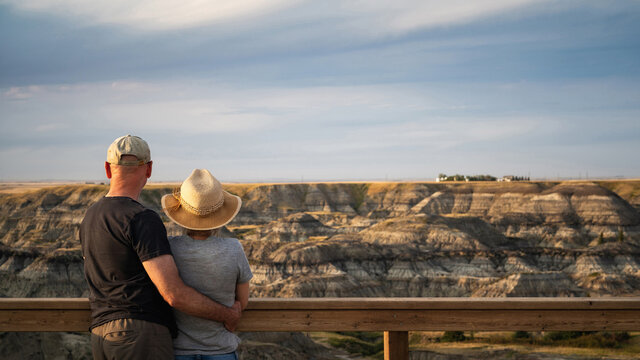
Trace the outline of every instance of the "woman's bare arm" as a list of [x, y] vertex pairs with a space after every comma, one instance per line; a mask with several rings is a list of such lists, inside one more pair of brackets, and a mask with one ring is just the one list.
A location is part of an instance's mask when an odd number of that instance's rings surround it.
[[237, 283], [236, 290], [236, 301], [239, 301], [241, 305], [241, 309], [244, 310], [246, 307], [248, 303], [249, 297], [249, 282], [238, 284]]

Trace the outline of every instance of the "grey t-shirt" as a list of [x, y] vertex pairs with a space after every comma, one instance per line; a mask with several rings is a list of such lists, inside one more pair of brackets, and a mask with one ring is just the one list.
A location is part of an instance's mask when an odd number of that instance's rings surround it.
[[[235, 301], [235, 285], [248, 282], [253, 277], [247, 258], [241, 245], [237, 239], [229, 238], [210, 237], [205, 240], [195, 240], [188, 236], [183, 235], [175, 237], [169, 237], [169, 241], [173, 255], [181, 277], [185, 283], [223, 305], [232, 306]], [[193, 354], [210, 355], [223, 354], [235, 351], [241, 340], [234, 334], [226, 330], [222, 323], [191, 316], [174, 309], [174, 313], [178, 329], [178, 336], [174, 341], [174, 351], [176, 355], [186, 355]]]

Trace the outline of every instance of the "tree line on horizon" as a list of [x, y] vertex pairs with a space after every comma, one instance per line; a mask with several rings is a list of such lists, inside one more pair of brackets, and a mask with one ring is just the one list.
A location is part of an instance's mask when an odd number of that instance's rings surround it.
[[529, 177], [508, 175], [503, 177], [499, 179], [493, 176], [488, 174], [480, 175], [464, 175], [458, 174], [452, 175], [448, 175], [441, 173], [438, 176], [437, 181], [492, 181], [529, 181], [530, 179]]

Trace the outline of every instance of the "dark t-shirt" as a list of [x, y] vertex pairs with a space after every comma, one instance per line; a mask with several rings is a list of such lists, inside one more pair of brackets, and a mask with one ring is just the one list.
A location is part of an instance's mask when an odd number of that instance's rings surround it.
[[80, 238], [84, 260], [85, 276], [89, 286], [92, 317], [91, 328], [101, 325], [111, 320], [129, 318], [145, 320], [165, 325], [175, 334], [176, 327], [171, 308], [164, 300], [144, 269], [142, 262], [161, 255], [171, 254], [165, 227], [157, 213], [128, 197], [104, 197], [88, 209], [80, 227]]

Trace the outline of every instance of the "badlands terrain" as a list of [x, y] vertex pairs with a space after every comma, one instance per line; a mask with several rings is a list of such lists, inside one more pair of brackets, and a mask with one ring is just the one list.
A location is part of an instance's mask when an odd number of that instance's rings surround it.
[[[618, 296], [640, 296], [640, 180], [583, 182], [370, 183], [238, 184], [226, 184], [225, 189], [243, 198], [243, 206], [237, 218], [224, 229], [225, 235], [240, 238], [253, 269], [252, 297], [413, 297]], [[39, 188], [0, 187], [0, 297], [87, 297], [77, 232], [86, 208], [107, 192], [107, 185], [50, 185]], [[83, 334], [7, 334], [0, 335], [0, 352], [25, 356], [14, 344], [28, 344], [34, 359], [48, 351], [48, 344], [66, 344], [58, 352], [62, 358], [75, 358], [87, 348]], [[140, 201], [160, 213], [159, 197], [172, 191], [171, 185], [147, 185]], [[313, 358], [304, 351], [316, 345], [306, 338], [291, 334], [292, 359]], [[269, 346], [272, 352], [288, 350], [263, 339], [252, 341], [249, 333], [244, 351], [248, 354], [261, 346]], [[165, 222], [170, 235], [179, 233], [175, 225]]]

